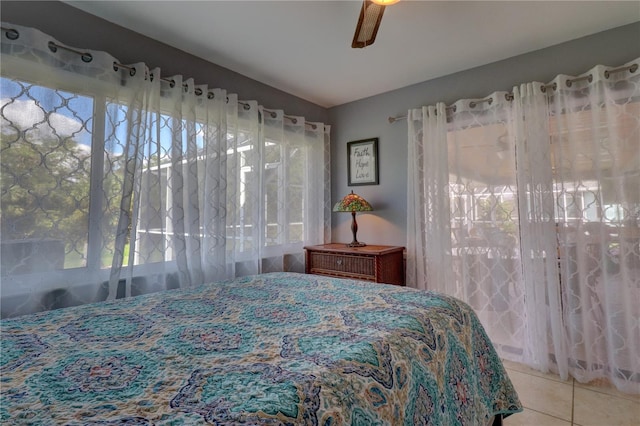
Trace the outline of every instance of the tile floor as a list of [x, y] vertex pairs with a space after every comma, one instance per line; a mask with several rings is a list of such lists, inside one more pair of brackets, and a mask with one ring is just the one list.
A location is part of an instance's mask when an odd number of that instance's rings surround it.
[[505, 426], [618, 426], [627, 425], [640, 426], [640, 395], [632, 395], [622, 393], [604, 383], [599, 384], [582, 384], [572, 379], [564, 381], [554, 374], [546, 374], [533, 370], [526, 366], [508, 361], [502, 361], [524, 407], [524, 412], [513, 415], [503, 421]]

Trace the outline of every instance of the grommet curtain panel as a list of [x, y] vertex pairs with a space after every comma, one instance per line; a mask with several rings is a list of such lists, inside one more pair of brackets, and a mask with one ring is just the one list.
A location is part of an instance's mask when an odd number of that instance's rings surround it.
[[581, 382], [606, 378], [624, 392], [640, 393], [640, 246], [640, 82], [639, 59], [619, 67], [597, 66], [580, 76], [559, 75], [548, 85], [535, 82], [515, 86], [511, 93], [495, 92], [486, 98], [461, 100], [449, 107], [439, 104], [408, 111], [408, 162], [407, 282], [410, 286], [443, 291], [463, 299], [475, 309], [501, 356], [544, 371], [555, 371], [564, 379], [571, 375]]
[[329, 126], [264, 108], [254, 101], [243, 101], [223, 89], [204, 86], [181, 76], [163, 76], [161, 69], [150, 69], [143, 63], [124, 65], [107, 53], [65, 46], [37, 30], [2, 22], [1, 91], [1, 175], [2, 317], [180, 287], [190, 287], [206, 282], [264, 271], [304, 269], [303, 245], [323, 243], [330, 228]]

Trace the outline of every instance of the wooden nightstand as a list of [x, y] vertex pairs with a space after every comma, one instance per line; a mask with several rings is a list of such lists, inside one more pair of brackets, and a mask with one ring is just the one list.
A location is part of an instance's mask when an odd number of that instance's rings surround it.
[[400, 285], [404, 285], [404, 276], [403, 247], [395, 246], [370, 245], [352, 248], [340, 243], [332, 243], [321, 245], [303, 247], [306, 251], [305, 260], [305, 271], [309, 274], [323, 275]]

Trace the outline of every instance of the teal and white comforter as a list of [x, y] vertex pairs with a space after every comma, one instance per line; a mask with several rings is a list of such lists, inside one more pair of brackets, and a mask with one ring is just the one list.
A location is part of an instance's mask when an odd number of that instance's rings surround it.
[[9, 424], [127, 425], [240, 424], [283, 425], [486, 425], [493, 416], [521, 411], [521, 405], [503, 367], [475, 314], [467, 305], [451, 297], [400, 287], [301, 274], [274, 273], [203, 285], [195, 289], [170, 291], [110, 302], [51, 311], [2, 321], [1, 389], [0, 420]]

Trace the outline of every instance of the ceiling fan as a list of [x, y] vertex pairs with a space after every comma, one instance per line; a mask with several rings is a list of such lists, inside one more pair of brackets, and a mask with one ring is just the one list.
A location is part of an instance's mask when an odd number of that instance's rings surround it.
[[399, 0], [364, 0], [362, 6], [359, 17], [351, 47], [354, 48], [364, 48], [374, 43], [380, 24], [386, 6], [399, 2]]

